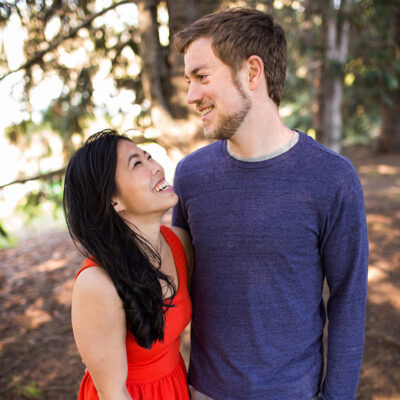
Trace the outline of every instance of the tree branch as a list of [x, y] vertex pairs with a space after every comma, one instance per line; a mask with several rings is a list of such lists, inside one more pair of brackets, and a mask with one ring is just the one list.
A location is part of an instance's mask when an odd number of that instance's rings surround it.
[[108, 7], [91, 16], [82, 22], [82, 24], [78, 26], [73, 29], [66, 35], [56, 40], [52, 43], [45, 49], [34, 54], [32, 58], [17, 68], [8, 72], [0, 77], [0, 81], [8, 76], [21, 70], [26, 70], [35, 64], [36, 64], [42, 59], [44, 55], [52, 51], [58, 47], [62, 43], [67, 40], [73, 38], [77, 34], [79, 30], [91, 24], [96, 18], [121, 5], [129, 3], [135, 3], [135, 0], [122, 0], [121, 2], [115, 3]]
[[0, 186], [0, 190], [8, 186], [19, 183], [25, 183], [29, 181], [41, 179], [48, 179], [54, 176], [61, 175], [65, 174], [66, 168], [67, 167], [63, 167], [63, 168], [57, 170], [27, 178], [19, 179]]

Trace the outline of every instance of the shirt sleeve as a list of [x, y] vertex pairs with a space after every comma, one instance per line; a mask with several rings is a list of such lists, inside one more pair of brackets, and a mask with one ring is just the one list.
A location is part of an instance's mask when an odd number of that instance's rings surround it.
[[175, 174], [174, 179], [173, 185], [175, 193], [178, 195], [179, 199], [178, 203], [174, 207], [172, 211], [172, 225], [180, 227], [186, 230], [190, 235], [190, 230], [188, 222], [187, 213], [184, 206], [184, 199], [182, 191], [183, 181], [182, 183], [183, 178], [181, 176], [181, 163], [178, 163]]
[[360, 181], [354, 169], [352, 174], [339, 191], [326, 221], [320, 247], [322, 265], [325, 272], [330, 294], [327, 307], [328, 324], [328, 343], [327, 372], [322, 388], [321, 397], [325, 400], [348, 400], [355, 399], [360, 371], [363, 349], [365, 326], [368, 262], [368, 242], [366, 220], [363, 194]]

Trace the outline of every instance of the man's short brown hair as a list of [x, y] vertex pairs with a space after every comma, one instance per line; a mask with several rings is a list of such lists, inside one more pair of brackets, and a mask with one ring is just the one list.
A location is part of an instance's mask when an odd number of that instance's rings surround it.
[[279, 106], [286, 76], [287, 52], [285, 34], [281, 26], [275, 23], [272, 16], [261, 11], [247, 8], [236, 7], [207, 15], [196, 21], [185, 29], [175, 34], [174, 39], [175, 46], [180, 53], [185, 53], [191, 43], [202, 37], [209, 37], [212, 42], [212, 47], [217, 57], [232, 69], [235, 74], [240, 70], [244, 61], [253, 55], [257, 55], [263, 60], [268, 92], [271, 99]]

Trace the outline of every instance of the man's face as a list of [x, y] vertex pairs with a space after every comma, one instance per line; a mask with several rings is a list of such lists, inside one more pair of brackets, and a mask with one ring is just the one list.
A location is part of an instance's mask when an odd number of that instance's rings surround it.
[[230, 139], [240, 127], [245, 119], [251, 107], [251, 103], [249, 98], [246, 94], [241, 83], [239, 73], [234, 80], [232, 76], [231, 69], [226, 65], [215, 55], [211, 45], [211, 39], [205, 37], [196, 40], [190, 45], [186, 52], [184, 57], [185, 63], [185, 75], [188, 81], [188, 85], [187, 102], [196, 106], [196, 109], [200, 112], [205, 136], [211, 139]]

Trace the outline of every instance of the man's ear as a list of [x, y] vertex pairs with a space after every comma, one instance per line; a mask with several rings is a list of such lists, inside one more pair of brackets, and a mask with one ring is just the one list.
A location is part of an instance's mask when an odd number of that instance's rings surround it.
[[246, 62], [247, 68], [247, 75], [248, 83], [250, 90], [255, 90], [263, 80], [264, 76], [264, 64], [262, 60], [259, 56], [255, 55], [253, 55], [248, 58]]
[[125, 210], [125, 206], [124, 208], [122, 201], [116, 197], [113, 197], [111, 203], [111, 204], [116, 212], [119, 213]]

